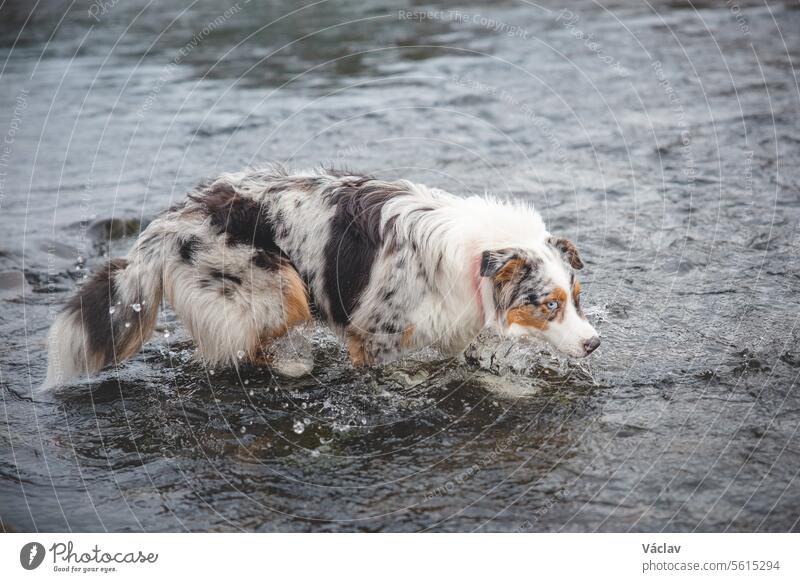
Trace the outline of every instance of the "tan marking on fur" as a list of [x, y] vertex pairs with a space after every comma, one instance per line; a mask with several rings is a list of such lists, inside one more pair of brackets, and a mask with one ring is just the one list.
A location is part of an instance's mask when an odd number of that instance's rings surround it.
[[403, 332], [401, 343], [402, 348], [410, 348], [412, 345], [413, 335], [415, 331], [415, 326], [410, 324]]
[[569, 296], [565, 289], [557, 287], [551, 293], [544, 301], [544, 304], [554, 300], [559, 302], [559, 306], [556, 312], [556, 318], [559, 321], [563, 321], [566, 311], [565, 307]]
[[580, 282], [576, 280], [573, 285], [572, 292], [572, 296], [574, 304], [577, 305], [579, 304], [579, 298], [581, 291], [581, 286]]
[[124, 335], [122, 345], [118, 345], [116, 355], [117, 363], [130, 358], [140, 351], [142, 344], [150, 338], [154, 330], [157, 319], [158, 309], [153, 306], [149, 305], [138, 313], [139, 320], [138, 324], [129, 333]]
[[247, 350], [247, 361], [255, 365], [269, 365], [272, 361], [272, 356], [269, 352], [269, 347], [273, 340], [285, 334], [289, 330], [285, 325], [275, 329], [264, 329], [257, 337], [248, 338], [246, 345], [250, 347]]
[[258, 352], [253, 354], [248, 354], [248, 362], [253, 365], [258, 366], [267, 366], [271, 365], [274, 359], [271, 354], [266, 351], [266, 343], [262, 345], [260, 341], [259, 343]]
[[300, 323], [310, 320], [311, 316], [306, 287], [296, 270], [293, 268], [283, 268], [281, 272], [283, 284], [284, 308], [287, 328], [290, 328]]
[[[543, 331], [548, 328], [550, 321], [556, 320], [560, 321], [564, 319], [565, 311], [564, 306], [568, 296], [566, 292], [563, 288], [558, 287], [551, 292], [548, 296], [542, 299], [540, 305], [525, 305], [509, 310], [507, 317], [508, 326], [516, 324], [526, 327], [531, 327]], [[559, 307], [555, 312], [551, 312], [546, 306], [550, 301], [559, 301]]]
[[306, 287], [296, 270], [290, 267], [280, 269], [282, 285], [284, 320], [283, 324], [276, 328], [263, 330], [257, 337], [252, 338], [246, 344], [250, 346], [247, 356], [250, 362], [257, 365], [269, 365], [273, 358], [266, 352], [267, 348], [273, 339], [283, 336], [293, 327], [311, 319], [311, 314]]
[[563, 238], [549, 237], [548, 242], [557, 248], [562, 253], [568, 264], [570, 264], [574, 269], [578, 270], [582, 269], [584, 265], [579, 255], [579, 253], [575, 245], [570, 240]]
[[369, 358], [364, 345], [363, 339], [360, 335], [353, 333], [348, 333], [348, 340], [347, 344], [349, 357], [354, 366], [358, 367], [370, 364], [369, 363]]
[[511, 281], [518, 270], [524, 265], [525, 261], [522, 259], [511, 259], [502, 267], [494, 277], [494, 280], [499, 283], [505, 283]]
[[542, 313], [542, 306], [537, 307], [532, 305], [525, 305], [510, 310], [507, 315], [507, 322], [509, 326], [515, 324], [527, 327], [531, 327], [543, 331], [547, 329], [549, 324], [547, 316]]

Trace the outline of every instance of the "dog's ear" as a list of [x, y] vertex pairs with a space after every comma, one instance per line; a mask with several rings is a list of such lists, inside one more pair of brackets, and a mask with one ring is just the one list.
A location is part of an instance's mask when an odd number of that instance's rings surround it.
[[579, 255], [579, 253], [575, 245], [570, 240], [563, 238], [551, 237], [546, 241], [560, 251], [567, 263], [574, 269], [578, 270], [582, 269], [584, 265]]
[[480, 273], [481, 277], [495, 277], [502, 271], [514, 270], [515, 262], [521, 262], [522, 258], [518, 249], [501, 249], [499, 250], [484, 251], [481, 258]]

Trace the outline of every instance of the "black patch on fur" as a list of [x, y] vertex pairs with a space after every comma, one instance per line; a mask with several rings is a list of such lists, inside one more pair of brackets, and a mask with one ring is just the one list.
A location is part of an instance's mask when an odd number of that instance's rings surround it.
[[481, 256], [480, 273], [481, 277], [494, 277], [509, 261], [521, 258], [524, 254], [517, 249], [509, 248], [500, 250], [484, 251]]
[[533, 291], [537, 290], [539, 282], [537, 278], [532, 277], [533, 266], [530, 262], [526, 261], [516, 271], [514, 280], [515, 284], [510, 293], [510, 304], [514, 304], [521, 296], [525, 294], [530, 295]]
[[206, 212], [211, 219], [212, 224], [220, 234], [226, 234], [229, 243], [254, 246], [269, 252], [281, 252], [275, 241], [275, 227], [269, 219], [265, 208], [258, 201], [240, 196], [231, 185], [222, 183], [210, 186], [199, 194], [189, 195], [192, 199], [203, 205]]
[[556, 248], [561, 254], [563, 259], [573, 268], [579, 270], [583, 268], [584, 264], [581, 259], [577, 247], [569, 240], [564, 238], [548, 237], [547, 242]]
[[274, 271], [276, 270], [287, 262], [286, 258], [279, 253], [270, 253], [257, 249], [252, 258], [252, 263], [257, 267], [269, 271]]
[[493, 271], [496, 272], [494, 266], [494, 262], [491, 253], [488, 251], [483, 251], [480, 266], [480, 276], [487, 276], [491, 275]]
[[193, 264], [196, 253], [202, 245], [202, 241], [196, 236], [191, 236], [180, 241], [179, 248], [179, 253], [183, 261], [190, 264]]
[[214, 278], [219, 279], [228, 282], [239, 285], [241, 285], [242, 281], [240, 277], [221, 271], [215, 270], [211, 270], [210, 275]]
[[172, 213], [180, 211], [185, 209], [188, 203], [188, 199], [184, 198], [174, 203], [167, 209], [166, 213]]
[[114, 361], [115, 345], [123, 345], [125, 341], [123, 327], [119, 326], [115, 329], [110, 308], [116, 304], [117, 291], [113, 276], [117, 271], [125, 269], [129, 263], [124, 259], [113, 259], [92, 277], [68, 303], [65, 310], [81, 320], [87, 341], [90, 354], [102, 354], [105, 364]]
[[333, 322], [343, 326], [348, 324], [363, 291], [368, 283], [372, 267], [383, 240], [380, 224], [381, 212], [385, 203], [394, 197], [406, 193], [402, 188], [364, 178], [343, 184], [338, 184], [325, 193], [336, 209], [331, 225], [330, 237], [325, 248], [324, 288], [330, 302], [330, 316]]
[[371, 180], [375, 179], [371, 176], [365, 176], [346, 167], [338, 167], [322, 165], [322, 169], [324, 173], [330, 176], [338, 178], [348, 177], [353, 176], [357, 176], [364, 180]]

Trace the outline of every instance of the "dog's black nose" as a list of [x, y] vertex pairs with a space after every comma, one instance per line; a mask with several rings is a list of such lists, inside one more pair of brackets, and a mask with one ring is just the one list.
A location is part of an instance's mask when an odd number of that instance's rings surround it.
[[587, 355], [590, 354], [598, 348], [601, 342], [598, 336], [595, 336], [590, 339], [584, 342], [584, 348]]

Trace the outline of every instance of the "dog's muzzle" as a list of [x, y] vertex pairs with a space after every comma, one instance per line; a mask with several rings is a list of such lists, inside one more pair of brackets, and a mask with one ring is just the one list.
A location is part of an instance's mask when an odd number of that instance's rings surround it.
[[588, 355], [593, 352], [600, 346], [601, 342], [598, 336], [595, 336], [585, 341], [583, 345], [586, 355]]

